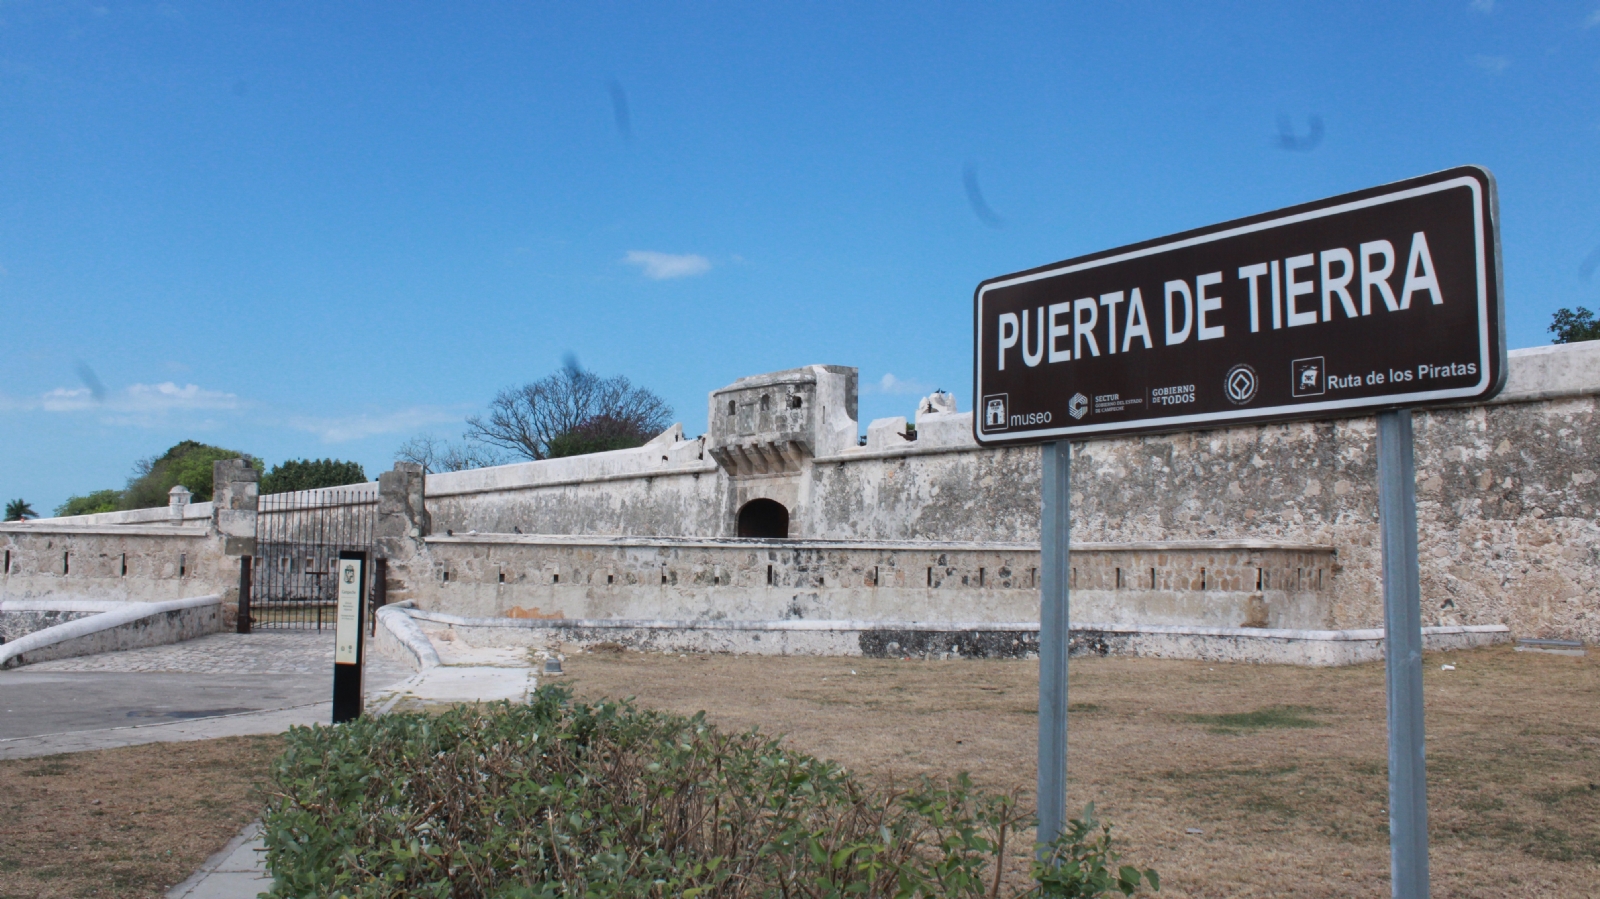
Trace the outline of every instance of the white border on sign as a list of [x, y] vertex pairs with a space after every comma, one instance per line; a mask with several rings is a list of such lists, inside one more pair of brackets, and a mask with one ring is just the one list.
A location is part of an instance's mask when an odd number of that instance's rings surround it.
[[[1490, 384], [1487, 261], [1485, 257], [1482, 184], [1475, 177], [1463, 176], [1450, 180], [1206, 234], [1101, 259], [1044, 270], [984, 286], [978, 296], [977, 336], [980, 360], [985, 316], [982, 304], [989, 291], [1259, 231], [1466, 186], [1473, 192], [1476, 264], [1478, 280], [1478, 312], [1480, 347], [1480, 380], [1476, 386], [1414, 393], [1218, 412], [1025, 431], [1010, 431], [994, 435], [994, 442], [1010, 443], [1020, 439], [1075, 435], [1152, 426], [1195, 424], [1296, 413], [1308, 413], [1344, 409], [1398, 405], [1431, 400], [1472, 397]], [[981, 365], [977, 373], [977, 396], [985, 395]], [[986, 443], [981, 429], [975, 429], [980, 444]]]

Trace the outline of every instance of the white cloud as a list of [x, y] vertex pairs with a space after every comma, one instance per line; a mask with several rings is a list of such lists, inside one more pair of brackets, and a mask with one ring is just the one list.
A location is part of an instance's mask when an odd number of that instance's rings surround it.
[[623, 259], [624, 263], [639, 266], [646, 277], [655, 280], [665, 280], [699, 275], [711, 270], [711, 262], [706, 257], [695, 254], [671, 254], [654, 251], [630, 250]]
[[1585, 28], [1592, 28], [1600, 24], [1600, 9], [1597, 9], [1586, 18], [1584, 25]]
[[147, 415], [178, 411], [208, 410], [236, 410], [244, 404], [232, 393], [204, 389], [194, 384], [180, 386], [170, 381], [152, 385], [134, 384], [119, 392], [108, 395], [104, 401], [97, 401], [89, 388], [57, 388], [47, 392], [34, 401], [13, 401], [8, 407], [18, 409], [41, 409], [48, 412], [66, 413], [88, 411], [124, 415]]
[[291, 427], [316, 434], [325, 442], [337, 443], [385, 434], [417, 431], [436, 424], [461, 421], [464, 414], [462, 409], [425, 406], [418, 406], [393, 412], [376, 414], [362, 414], [338, 417], [294, 417], [287, 422]]
[[869, 392], [893, 395], [906, 395], [910, 394], [923, 395], [932, 392], [932, 388], [922, 382], [898, 378], [891, 373], [885, 373], [877, 383], [869, 386]]
[[1472, 9], [1485, 14], [1491, 13], [1495, 5], [1495, 0], [1472, 0], [1470, 5]]
[[1499, 56], [1475, 55], [1471, 60], [1474, 65], [1486, 72], [1497, 75], [1503, 73], [1511, 64], [1511, 60], [1507, 57]]

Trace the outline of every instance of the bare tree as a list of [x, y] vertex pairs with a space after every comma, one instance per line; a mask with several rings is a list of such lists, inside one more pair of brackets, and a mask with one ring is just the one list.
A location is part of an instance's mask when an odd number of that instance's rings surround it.
[[398, 448], [395, 455], [396, 460], [418, 463], [428, 472], [452, 472], [504, 464], [507, 460], [502, 453], [494, 448], [480, 445], [468, 441], [452, 442], [430, 435], [420, 435], [407, 441]]
[[[551, 375], [525, 385], [500, 391], [491, 403], [487, 415], [468, 418], [467, 440], [502, 449], [532, 460], [552, 458], [569, 441], [557, 441], [565, 435], [581, 434], [604, 421], [608, 435], [620, 432], [642, 435], [636, 446], [670, 426], [672, 410], [660, 397], [646, 388], [635, 386], [624, 375], [604, 378], [571, 364]], [[557, 452], [552, 454], [552, 442], [557, 443]]]

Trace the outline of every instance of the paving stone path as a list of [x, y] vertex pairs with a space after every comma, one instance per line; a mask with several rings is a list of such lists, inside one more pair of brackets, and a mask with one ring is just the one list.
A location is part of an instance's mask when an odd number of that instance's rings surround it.
[[[235, 674], [328, 674], [331, 678], [334, 650], [332, 629], [321, 631], [260, 631], [247, 635], [223, 633], [209, 635], [175, 644], [42, 662], [26, 666], [29, 672], [77, 672]], [[383, 686], [411, 675], [411, 670], [389, 659], [368, 654], [366, 678], [369, 687]]]

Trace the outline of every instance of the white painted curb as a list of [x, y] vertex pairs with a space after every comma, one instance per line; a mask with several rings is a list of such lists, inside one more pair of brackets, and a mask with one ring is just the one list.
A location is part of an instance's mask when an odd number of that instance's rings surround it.
[[[170, 640], [164, 632], [136, 627], [149, 619], [207, 606], [215, 606], [215, 622], [220, 627], [222, 598], [219, 594], [168, 601], [111, 603], [85, 600], [12, 600], [0, 604], [0, 611], [94, 611], [99, 613], [42, 629], [0, 646], [0, 670], [31, 662], [165, 644], [211, 632], [217, 628], [185, 635], [189, 629], [181, 624], [174, 628]], [[110, 633], [120, 628], [128, 628], [125, 634]]]

